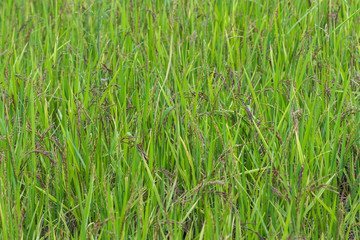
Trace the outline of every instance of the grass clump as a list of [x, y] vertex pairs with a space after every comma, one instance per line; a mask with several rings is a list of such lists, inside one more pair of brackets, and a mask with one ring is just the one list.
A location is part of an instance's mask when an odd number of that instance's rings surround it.
[[360, 127], [359, 16], [360, 2], [347, 0], [322, 1], [318, 0], [211, 1], [189, 0], [168, 1], [156, 0], [101, 0], [93, 1], [75, 0], [41, 1], [5, 0], [0, 2], [0, 223], [0, 239], [306, 239], [359, 239], [359, 135]]

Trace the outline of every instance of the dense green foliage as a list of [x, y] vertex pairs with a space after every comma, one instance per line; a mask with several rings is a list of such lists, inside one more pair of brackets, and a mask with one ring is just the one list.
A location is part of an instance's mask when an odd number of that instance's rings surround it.
[[0, 239], [305, 239], [360, 239], [359, 207], [360, 59], [360, 0], [241, 0], [235, 1], [167, 0], [1, 0], [0, 9]]

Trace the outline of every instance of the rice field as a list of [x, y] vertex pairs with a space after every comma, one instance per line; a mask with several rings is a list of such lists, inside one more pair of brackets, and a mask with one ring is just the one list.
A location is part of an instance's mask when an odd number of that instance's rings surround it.
[[360, 1], [352, 0], [46, 0], [1, 0], [0, 8], [0, 239], [238, 239], [360, 239], [359, 198], [360, 154]]

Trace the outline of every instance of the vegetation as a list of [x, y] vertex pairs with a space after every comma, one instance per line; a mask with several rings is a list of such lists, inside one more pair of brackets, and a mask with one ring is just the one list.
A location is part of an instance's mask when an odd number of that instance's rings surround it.
[[1, 239], [314, 239], [360, 239], [359, 201], [360, 65], [360, 1], [350, 0], [222, 0], [177, 0], [49, 0], [2, 0], [0, 4], [0, 225]]

